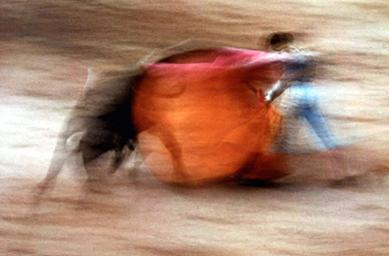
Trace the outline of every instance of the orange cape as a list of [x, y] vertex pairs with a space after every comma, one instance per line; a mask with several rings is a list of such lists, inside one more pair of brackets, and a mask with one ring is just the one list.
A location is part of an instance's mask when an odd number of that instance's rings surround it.
[[193, 184], [233, 177], [247, 177], [257, 179], [274, 179], [286, 175], [285, 170], [278, 170], [271, 165], [279, 160], [271, 158], [270, 147], [279, 129], [281, 117], [274, 107], [265, 104], [261, 88], [272, 84], [279, 79], [281, 72], [281, 62], [276, 60], [268, 61], [268, 53], [250, 50], [230, 48], [213, 49], [192, 51], [176, 55], [145, 67], [145, 72], [139, 83], [134, 97], [133, 114], [134, 121], [139, 132], [139, 147], [147, 166], [157, 178], [165, 182], [176, 183]]

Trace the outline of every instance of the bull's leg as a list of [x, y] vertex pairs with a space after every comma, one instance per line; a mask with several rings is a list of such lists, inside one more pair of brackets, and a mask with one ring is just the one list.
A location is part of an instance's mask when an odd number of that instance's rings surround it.
[[58, 176], [69, 158], [76, 155], [79, 141], [76, 140], [80, 138], [81, 132], [75, 132], [70, 136], [64, 135], [68, 133], [61, 134], [58, 139], [54, 150], [53, 157], [50, 163], [48, 171], [44, 179], [38, 185], [38, 190], [36, 196], [36, 202], [38, 203], [41, 199], [42, 195], [50, 188], [55, 184], [55, 181]]
[[56, 178], [59, 174], [66, 161], [69, 157], [70, 153], [65, 150], [64, 140], [61, 137], [57, 143], [54, 152], [48, 171], [43, 181], [38, 184], [38, 189], [39, 189], [38, 193], [39, 197], [41, 195], [52, 185]]
[[165, 129], [163, 130], [165, 131], [160, 130], [158, 134], [159, 135], [162, 142], [166, 147], [169, 151], [171, 155], [173, 161], [173, 165], [174, 169], [179, 176], [184, 179], [186, 178], [186, 174], [184, 165], [183, 160], [182, 151], [181, 147], [175, 137], [169, 130]]
[[[188, 181], [185, 166], [183, 162], [182, 150], [180, 145], [173, 133], [170, 132], [171, 129], [168, 125], [164, 126], [160, 125], [156, 125], [149, 129], [140, 133], [139, 138], [139, 144], [143, 159], [149, 164], [153, 165], [154, 161], [158, 159], [158, 154], [162, 153], [165, 158], [166, 156], [164, 164], [169, 165], [164, 167], [162, 166], [157, 168], [163, 168], [161, 172], [157, 171], [156, 175], [167, 182], [179, 183], [183, 182]], [[152, 170], [156, 170], [156, 168], [152, 168]]]
[[96, 191], [100, 191], [99, 187], [105, 183], [107, 176], [113, 174], [121, 165], [126, 158], [126, 156], [133, 151], [129, 146], [129, 138], [126, 136], [122, 136], [109, 129], [98, 130], [94, 129], [93, 131], [89, 131], [81, 140], [79, 150], [81, 154], [87, 177], [86, 185], [89, 190]]
[[118, 168], [119, 168], [123, 161], [125, 157], [125, 154], [123, 149], [116, 148], [114, 151], [114, 155], [110, 165], [110, 170], [109, 170], [111, 174], [115, 173]]
[[85, 187], [88, 191], [94, 191], [96, 192], [101, 191], [101, 185], [104, 180], [101, 173], [101, 167], [98, 165], [102, 164], [98, 160], [102, 155], [109, 151], [109, 150], [103, 148], [95, 145], [90, 145], [86, 143], [80, 143], [80, 150], [83, 163], [87, 176]]

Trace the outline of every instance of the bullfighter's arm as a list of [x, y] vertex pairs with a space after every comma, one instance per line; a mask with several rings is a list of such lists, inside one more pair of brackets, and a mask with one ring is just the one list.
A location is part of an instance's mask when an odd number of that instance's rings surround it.
[[278, 80], [272, 87], [271, 89], [266, 92], [265, 96], [265, 100], [267, 103], [271, 103], [273, 101], [278, 97], [289, 87], [289, 83], [288, 83], [284, 80]]

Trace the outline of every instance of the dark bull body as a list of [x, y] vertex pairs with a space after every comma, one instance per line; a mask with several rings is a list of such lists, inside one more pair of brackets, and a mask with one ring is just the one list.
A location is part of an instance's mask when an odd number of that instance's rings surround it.
[[92, 71], [88, 70], [88, 78], [83, 94], [72, 111], [68, 120], [65, 124], [56, 144], [53, 158], [46, 177], [40, 187], [44, 189], [57, 177], [67, 160], [75, 155], [80, 154], [86, 171], [89, 179], [94, 178], [93, 161], [107, 152], [111, 151], [114, 153], [110, 164], [111, 172], [113, 172], [119, 167], [123, 160], [126, 152], [134, 150], [137, 133], [132, 122], [131, 113], [131, 105], [136, 84], [140, 76], [140, 69], [129, 70], [124, 71], [105, 73], [101, 75], [96, 75]]

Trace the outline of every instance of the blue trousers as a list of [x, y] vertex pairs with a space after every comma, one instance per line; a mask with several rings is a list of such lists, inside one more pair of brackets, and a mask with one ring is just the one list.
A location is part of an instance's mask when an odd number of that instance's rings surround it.
[[[293, 118], [300, 120], [305, 120], [309, 125], [311, 129], [316, 135], [320, 140], [323, 145], [328, 149], [332, 149], [338, 147], [339, 145], [328, 125], [326, 119], [320, 110], [318, 102], [318, 97], [314, 88], [311, 83], [307, 82], [296, 82], [287, 90], [292, 90], [291, 95], [292, 96], [291, 103], [288, 103], [288, 107], [292, 108], [292, 110], [288, 112], [293, 115]], [[281, 145], [282, 151], [288, 151], [286, 152], [295, 151], [291, 149], [289, 144], [290, 134], [288, 135], [285, 141], [280, 142], [284, 145]]]

